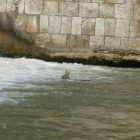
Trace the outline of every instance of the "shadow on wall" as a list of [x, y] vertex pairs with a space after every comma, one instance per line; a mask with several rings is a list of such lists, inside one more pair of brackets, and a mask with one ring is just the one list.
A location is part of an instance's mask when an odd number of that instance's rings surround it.
[[14, 28], [14, 26], [15, 14], [11, 13], [7, 14], [0, 14], [0, 24], [2, 29], [5, 30], [13, 30]]
[[46, 59], [46, 55], [49, 53], [45, 50], [41, 49], [34, 45], [35, 44], [27, 40], [20, 37], [14, 29], [14, 21], [15, 15], [13, 14], [7, 14], [9, 15], [5, 15], [1, 16], [0, 14], [0, 56], [7, 57], [17, 58], [20, 57], [35, 58], [42, 59]]
[[14, 21], [16, 17], [16, 14], [12, 13], [10, 15], [10, 13], [8, 14], [0, 14], [0, 46], [6, 47], [10, 46], [14, 47], [12, 46], [28, 47], [33, 47], [34, 45], [34, 44], [26, 40], [27, 39], [20, 38], [20, 34], [19, 36], [14, 29]]

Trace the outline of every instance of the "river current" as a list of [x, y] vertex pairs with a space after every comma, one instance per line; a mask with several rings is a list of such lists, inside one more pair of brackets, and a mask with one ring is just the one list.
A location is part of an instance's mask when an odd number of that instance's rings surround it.
[[[16, 59], [4, 58], [0, 58], [0, 140], [140, 140], [140, 69], [107, 67], [76, 64], [46, 62], [39, 60], [22, 58]], [[65, 80], [60, 78], [65, 74], [66, 69], [67, 70], [71, 71], [70, 76], [70, 80]], [[79, 80], [92, 80], [86, 82]]]

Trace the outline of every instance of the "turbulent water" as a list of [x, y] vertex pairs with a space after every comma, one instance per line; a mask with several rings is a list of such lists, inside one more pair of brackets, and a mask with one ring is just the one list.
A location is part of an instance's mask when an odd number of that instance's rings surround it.
[[[61, 64], [58, 63], [46, 62], [39, 60], [22, 58], [16, 59], [0, 58], [0, 140], [140, 140], [140, 69], [122, 68], [116, 68], [84, 65], [80, 64], [69, 64], [65, 63]], [[61, 79], [67, 69], [71, 71], [70, 80], [65, 80]], [[88, 82], [83, 82], [79, 80], [92, 80]]]

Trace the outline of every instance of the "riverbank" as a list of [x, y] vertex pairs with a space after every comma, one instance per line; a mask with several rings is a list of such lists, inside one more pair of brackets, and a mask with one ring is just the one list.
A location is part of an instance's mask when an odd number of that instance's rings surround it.
[[136, 55], [120, 53], [121, 54], [107, 53], [100, 52], [96, 53], [86, 53], [88, 54], [82, 53], [58, 53], [50, 54], [50, 60], [53, 60], [58, 62], [62, 62], [79, 63], [91, 65], [100, 65], [105, 66], [122, 67], [136, 67], [140, 68], [140, 55]]
[[61, 63], [65, 62], [70, 63], [80, 63], [88, 65], [100, 65], [104, 66], [123, 67], [133, 67], [131, 68], [137, 67], [135, 68], [140, 68], [140, 54], [136, 52], [116, 52], [118, 51], [110, 52], [105, 51], [93, 53], [68, 53], [54, 52], [50, 52], [42, 48], [36, 47], [22, 46], [14, 47], [16, 46], [11, 47], [5, 46], [6, 47], [0, 46], [0, 56], [2, 57], [19, 58], [23, 57], [28, 58], [34, 58], [42, 60], [49, 62], [57, 62]]

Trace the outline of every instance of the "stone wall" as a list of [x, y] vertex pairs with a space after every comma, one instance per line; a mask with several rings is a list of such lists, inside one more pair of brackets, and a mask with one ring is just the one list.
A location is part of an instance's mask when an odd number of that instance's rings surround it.
[[10, 30], [15, 31], [16, 35], [28, 40], [35, 45], [40, 47], [47, 48], [48, 50], [64, 52], [90, 52], [106, 50], [133, 50], [140, 51], [140, 0], [0, 0], [0, 24], [4, 30]]

